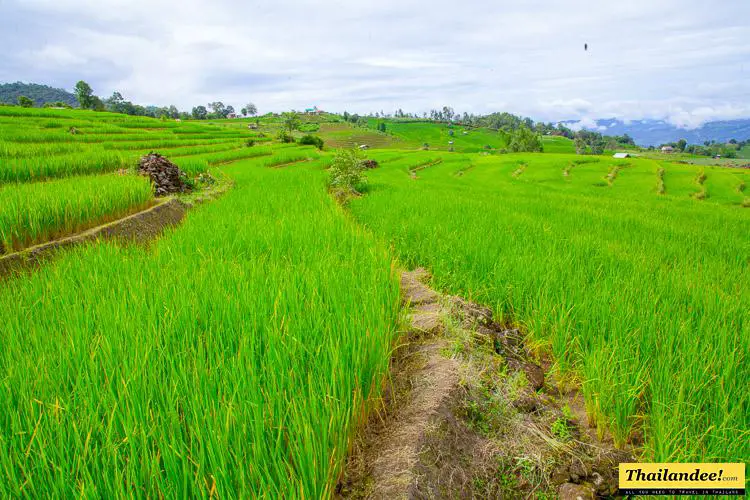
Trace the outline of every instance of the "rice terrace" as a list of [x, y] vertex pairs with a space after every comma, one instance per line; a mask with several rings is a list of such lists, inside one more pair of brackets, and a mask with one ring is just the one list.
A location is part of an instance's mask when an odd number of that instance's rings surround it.
[[[623, 463], [746, 463], [750, 457], [750, 133], [745, 120], [707, 122], [695, 135], [713, 133], [720, 139], [653, 141], [618, 132], [625, 121], [603, 125], [529, 119], [510, 112], [458, 113], [448, 105], [422, 112], [329, 112], [317, 107], [261, 112], [250, 102], [239, 110], [218, 101], [184, 110], [134, 104], [118, 93], [101, 99], [84, 80], [73, 91], [19, 82], [0, 87], [0, 498], [610, 498], [618, 495], [618, 466]], [[663, 133], [645, 120], [627, 125], [646, 134]], [[723, 140], [718, 128], [731, 126], [738, 136]]]

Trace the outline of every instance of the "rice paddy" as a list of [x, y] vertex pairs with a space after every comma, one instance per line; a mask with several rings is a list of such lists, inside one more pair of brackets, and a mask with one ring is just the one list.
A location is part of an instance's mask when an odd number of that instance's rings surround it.
[[1, 343], [5, 346], [0, 357], [0, 405], [14, 409], [0, 416], [0, 491], [3, 496], [208, 496], [212, 494], [280, 497], [289, 495], [319, 498], [329, 495], [350, 434], [367, 397], [379, 391], [396, 325], [398, 287], [386, 248], [346, 219], [327, 195], [319, 171], [306, 169], [266, 169], [246, 160], [227, 168], [237, 185], [223, 197], [191, 213], [184, 225], [162, 238], [150, 251], [103, 244], [72, 252], [32, 276], [6, 284], [0, 292]]
[[74, 177], [46, 182], [12, 185], [0, 185], [0, 247], [8, 252], [53, 239], [58, 235], [70, 234], [101, 223], [121, 217], [148, 205], [153, 198], [151, 184], [146, 178], [134, 176], [107, 175], [97, 176]]
[[131, 213], [153, 202], [149, 180], [132, 174], [138, 156], [153, 150], [167, 155], [191, 176], [220, 172], [234, 183], [225, 195], [191, 209], [183, 223], [145, 246], [98, 242], [66, 251], [35, 271], [0, 280], [0, 496], [89, 497], [225, 496], [319, 498], [332, 496], [354, 434], [381, 393], [400, 324], [398, 269], [425, 266], [433, 272], [433, 287], [491, 306], [498, 319], [521, 327], [540, 356], [548, 356], [560, 383], [583, 388], [589, 417], [620, 446], [643, 434], [642, 459], [652, 461], [744, 461], [750, 454], [750, 417], [748, 396], [750, 235], [746, 170], [680, 164], [653, 159], [576, 156], [568, 139], [545, 137], [543, 154], [497, 154], [506, 144], [500, 132], [393, 123], [386, 135], [337, 123], [320, 123], [320, 135], [344, 144], [374, 134], [383, 139], [366, 156], [379, 161], [361, 195], [340, 206], [325, 190], [331, 150], [276, 142], [277, 118], [260, 119], [260, 129], [248, 130], [246, 121], [174, 122], [105, 113], [0, 107], [0, 241], [7, 253]]
[[[425, 265], [433, 271], [436, 283], [445, 290], [491, 305], [498, 316], [523, 326], [541, 350], [549, 350], [556, 361], [556, 371], [583, 384], [590, 415], [602, 429], [610, 429], [622, 445], [636, 432], [646, 431], [645, 455], [656, 461], [741, 461], [748, 456], [748, 428], [747, 361], [750, 354], [750, 325], [746, 305], [750, 299], [747, 255], [750, 248], [750, 215], [741, 205], [741, 196], [734, 187], [747, 173], [718, 168], [703, 171], [645, 160], [620, 162], [607, 159], [570, 166], [574, 156], [525, 154], [482, 158], [461, 177], [445, 162], [421, 171], [418, 179], [411, 178], [388, 162], [370, 175], [372, 194], [353, 201], [351, 208], [357, 219], [391, 243], [407, 266]], [[662, 196], [655, 193], [657, 170], [666, 171]], [[569, 176], [560, 175], [561, 168], [568, 168]]]

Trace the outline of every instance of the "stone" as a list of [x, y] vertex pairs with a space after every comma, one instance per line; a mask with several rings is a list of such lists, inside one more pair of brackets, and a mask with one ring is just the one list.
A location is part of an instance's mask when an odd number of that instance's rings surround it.
[[594, 500], [594, 492], [590, 487], [583, 485], [571, 483], [566, 483], [561, 485], [558, 491], [558, 498], [561, 500]]
[[190, 190], [187, 183], [187, 175], [176, 165], [163, 156], [157, 153], [152, 152], [140, 158], [139, 165], [139, 173], [145, 176], [149, 176], [154, 186], [155, 196], [165, 196], [169, 194], [180, 193]]
[[527, 363], [524, 367], [524, 372], [528, 381], [530, 385], [533, 390], [537, 391], [541, 389], [544, 385], [544, 372], [542, 368], [538, 365], [533, 363]]

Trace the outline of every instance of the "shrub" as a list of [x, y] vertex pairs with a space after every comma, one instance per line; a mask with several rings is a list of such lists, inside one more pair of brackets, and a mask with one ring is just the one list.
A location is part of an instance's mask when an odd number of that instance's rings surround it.
[[340, 149], [336, 153], [331, 163], [329, 171], [329, 179], [328, 183], [330, 188], [344, 191], [350, 194], [358, 193], [358, 188], [366, 183], [366, 179], [362, 174], [363, 168], [361, 155], [358, 149]]
[[525, 126], [522, 126], [513, 132], [508, 148], [512, 152], [543, 152], [543, 148], [541, 136], [532, 130]]
[[324, 141], [319, 137], [308, 134], [299, 139], [299, 144], [306, 145], [311, 145], [316, 146], [320, 150], [322, 150], [324, 145]]
[[56, 101], [54, 102], [48, 102], [44, 103], [43, 107], [46, 108], [61, 108], [72, 109], [72, 106], [62, 101]]
[[255, 145], [255, 141], [252, 139], [248, 139], [245, 143], [246, 147], [253, 147]]
[[34, 103], [31, 98], [22, 95], [18, 97], [18, 103], [21, 107], [28, 108], [32, 107]]
[[289, 133], [285, 130], [282, 130], [278, 133], [277, 138], [278, 140], [283, 143], [293, 143], [295, 142], [295, 138]]

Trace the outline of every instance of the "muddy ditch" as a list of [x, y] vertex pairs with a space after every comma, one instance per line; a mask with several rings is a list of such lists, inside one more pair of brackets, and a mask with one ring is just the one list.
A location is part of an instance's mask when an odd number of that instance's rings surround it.
[[561, 498], [565, 499], [606, 497], [616, 494], [618, 463], [633, 461], [633, 450], [616, 449], [610, 436], [600, 436], [588, 421], [582, 396], [575, 390], [562, 393], [527, 349], [521, 330], [494, 322], [492, 310], [458, 297], [439, 294], [427, 286], [430, 276], [423, 268], [401, 274], [401, 285], [404, 302], [409, 309], [409, 326], [392, 358], [389, 383], [379, 405], [355, 439], [335, 494], [336, 498]]

